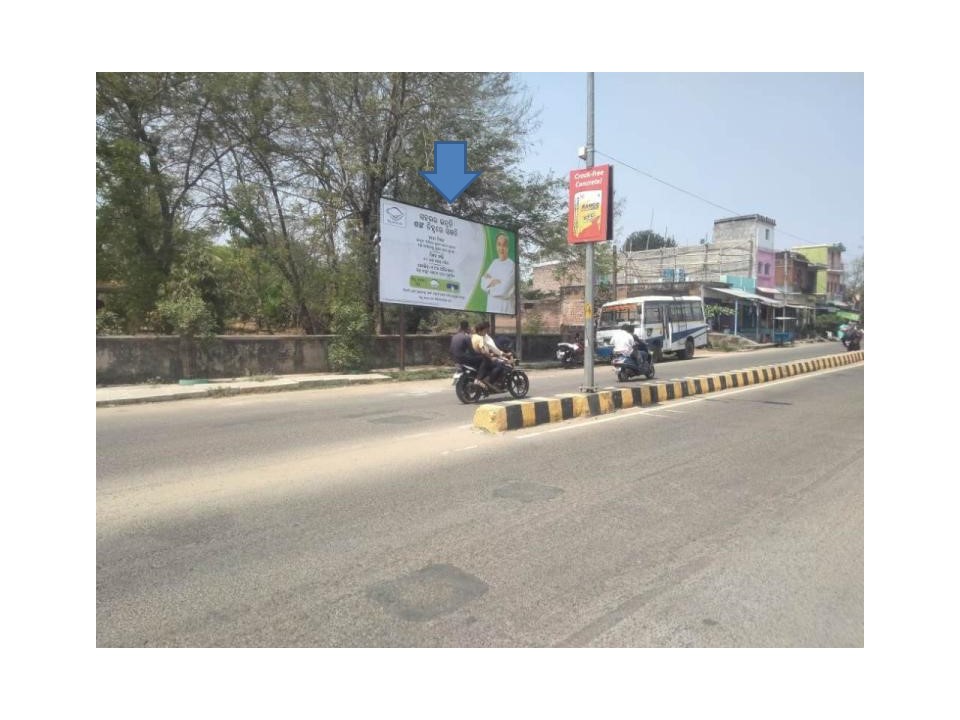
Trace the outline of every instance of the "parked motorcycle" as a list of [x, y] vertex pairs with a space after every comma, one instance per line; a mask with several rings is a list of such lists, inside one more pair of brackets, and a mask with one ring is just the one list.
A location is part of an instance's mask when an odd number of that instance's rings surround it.
[[492, 389], [476, 382], [477, 369], [469, 365], [458, 364], [453, 377], [453, 383], [457, 397], [464, 404], [475, 403], [493, 394], [508, 393], [515, 399], [520, 399], [526, 396], [529, 390], [529, 379], [525, 372], [518, 367], [516, 360], [508, 364], [498, 383]]
[[611, 363], [619, 381], [623, 382], [643, 374], [648, 379], [654, 377], [655, 373], [654, 363], [652, 357], [649, 353], [642, 353], [639, 362], [631, 355], [617, 354], [614, 355]]
[[557, 359], [560, 363], [560, 366], [565, 368], [583, 364], [583, 357], [584, 349], [582, 344], [576, 342], [570, 343], [562, 342], [557, 345], [556, 355]]

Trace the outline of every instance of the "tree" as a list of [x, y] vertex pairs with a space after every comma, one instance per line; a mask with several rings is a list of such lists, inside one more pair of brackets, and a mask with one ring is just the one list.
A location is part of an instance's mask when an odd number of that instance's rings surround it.
[[[335, 73], [300, 77], [311, 101], [305, 106], [301, 124], [305, 129], [304, 170], [314, 174], [321, 201], [341, 223], [347, 258], [356, 264], [360, 283], [354, 286], [372, 321], [377, 302], [379, 199], [385, 194], [403, 201], [492, 225], [518, 228], [522, 252], [529, 255], [539, 243], [544, 223], [551, 220], [559, 203], [559, 182], [551, 178], [527, 177], [518, 168], [526, 138], [534, 124], [528, 103], [506, 73]], [[434, 141], [453, 138], [468, 139], [468, 166], [483, 173], [451, 206], [418, 174], [434, 165]]]
[[97, 280], [119, 280], [123, 289], [118, 295], [129, 328], [136, 330], [156, 301], [161, 285], [166, 280], [187, 238], [183, 231], [189, 228], [196, 186], [217, 161], [217, 150], [206, 140], [210, 121], [208, 108], [192, 76], [173, 73], [97, 73]]
[[[230, 286], [221, 297], [244, 305], [235, 311], [268, 326], [285, 316], [308, 333], [329, 331], [343, 307], [362, 308], [362, 320], [371, 332], [378, 316], [379, 198], [386, 196], [488, 224], [518, 229], [522, 254], [528, 258], [563, 235], [562, 182], [555, 178], [524, 175], [518, 165], [535, 119], [522, 92], [506, 73], [105, 73], [97, 76], [98, 279], [120, 280], [126, 292], [126, 316], [136, 328], [152, 309], [194, 236], [229, 243], [234, 252], [223, 256], [230, 270], [219, 279]], [[468, 164], [483, 175], [450, 206], [418, 173], [433, 166], [434, 141], [462, 137], [469, 142]], [[417, 325], [433, 320], [426, 314], [413, 317]]]
[[861, 312], [863, 312], [864, 306], [864, 257], [860, 256], [853, 261], [850, 267], [846, 284], [845, 300]]
[[631, 252], [658, 249], [668, 247], [676, 247], [676, 242], [674, 238], [667, 238], [651, 230], [645, 230], [643, 231], [636, 231], [627, 236], [623, 246], [624, 252]]
[[283, 76], [249, 74], [209, 75], [201, 79], [212, 108], [218, 141], [225, 150], [217, 162], [215, 178], [205, 184], [209, 206], [217, 211], [220, 225], [228, 231], [237, 247], [253, 249], [252, 257], [272, 265], [286, 281], [292, 301], [295, 323], [311, 334], [322, 330], [307, 292], [317, 268], [311, 257], [308, 239], [316, 227], [314, 208], [309, 198], [309, 185], [304, 183], [301, 170], [295, 159], [298, 146], [297, 128], [290, 118], [292, 107], [296, 107], [299, 99], [291, 98], [288, 85]]

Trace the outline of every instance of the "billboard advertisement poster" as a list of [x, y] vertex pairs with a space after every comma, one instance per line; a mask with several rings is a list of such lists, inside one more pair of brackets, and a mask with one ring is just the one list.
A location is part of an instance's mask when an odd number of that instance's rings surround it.
[[381, 197], [380, 204], [380, 301], [389, 303], [511, 315], [515, 314], [517, 232], [474, 222]]
[[609, 164], [571, 171], [569, 179], [568, 243], [573, 244], [577, 243], [605, 241], [612, 238], [612, 174], [613, 168]]

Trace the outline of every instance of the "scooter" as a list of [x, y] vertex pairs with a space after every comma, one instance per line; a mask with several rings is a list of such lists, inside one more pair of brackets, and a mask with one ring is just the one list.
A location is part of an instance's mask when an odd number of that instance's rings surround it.
[[560, 366], [565, 368], [577, 365], [582, 365], [584, 349], [582, 345], [576, 342], [570, 343], [562, 342], [557, 344], [556, 357], [560, 364]]
[[655, 369], [651, 353], [641, 353], [639, 362], [631, 355], [618, 353], [614, 355], [611, 363], [619, 381], [624, 382], [640, 375], [644, 375], [648, 379], [653, 378], [655, 374]]
[[483, 384], [476, 382], [477, 370], [472, 366], [464, 364], [458, 364], [453, 377], [453, 383], [457, 397], [464, 404], [476, 403], [490, 395], [508, 392], [514, 399], [520, 399], [526, 396], [529, 390], [529, 379], [525, 372], [518, 367], [518, 362], [514, 360], [506, 365], [506, 369], [496, 385], [488, 387]]
[[844, 347], [849, 351], [856, 351], [860, 350], [861, 342], [863, 335], [862, 331], [856, 330], [855, 331], [846, 333], [842, 340]]

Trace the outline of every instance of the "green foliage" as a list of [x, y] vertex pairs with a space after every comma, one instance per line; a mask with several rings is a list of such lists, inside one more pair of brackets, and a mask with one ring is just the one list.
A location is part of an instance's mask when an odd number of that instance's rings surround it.
[[[120, 289], [109, 298], [109, 309], [118, 319], [104, 319], [103, 328], [121, 323], [129, 332], [141, 331], [151, 320], [156, 330], [223, 328], [236, 319], [270, 332], [297, 326], [309, 334], [336, 331], [336, 308], [356, 302], [369, 333], [380, 316], [377, 300], [379, 199], [383, 194], [480, 222], [519, 229], [521, 253], [528, 259], [546, 248], [565, 246], [564, 181], [555, 177], [525, 174], [520, 165], [535, 118], [529, 101], [509, 73], [145, 73], [97, 73], [97, 280], [115, 282]], [[433, 141], [447, 137], [470, 138], [468, 165], [483, 172], [451, 208], [418, 173], [433, 166]], [[415, 309], [405, 313], [406, 332], [419, 332], [444, 323], [437, 310]], [[231, 245], [206, 248], [197, 256], [198, 238], [215, 238]], [[383, 332], [396, 328], [395, 309], [383, 309]], [[602, 273], [607, 252], [598, 253], [598, 271]]]
[[524, 283], [521, 289], [521, 295], [523, 300], [539, 300], [556, 294], [539, 288], [534, 288], [530, 287], [530, 282]]
[[676, 242], [674, 238], [667, 238], [651, 230], [635, 231], [626, 237], [623, 247], [623, 251], [639, 251], [650, 250], [668, 247], [676, 247]]
[[330, 345], [330, 363], [334, 370], [342, 372], [362, 372], [369, 368], [369, 361], [373, 348], [370, 318], [366, 314], [363, 303], [356, 301], [334, 303], [332, 315], [333, 332], [337, 335]]
[[705, 314], [708, 321], [721, 316], [731, 316], [735, 314], [735, 309], [723, 305], [705, 304], [704, 307]]
[[228, 305], [223, 289], [229, 284], [224, 276], [221, 262], [206, 242], [198, 238], [189, 238], [182, 241], [185, 249], [182, 256], [171, 270], [169, 278], [160, 291], [160, 298], [152, 315], [156, 329], [189, 338], [210, 336], [223, 330], [223, 321]]
[[189, 225], [196, 185], [213, 166], [212, 147], [205, 140], [208, 118], [193, 75], [170, 73], [98, 73], [96, 79], [97, 132], [96, 145], [97, 217], [97, 280], [119, 281], [124, 289], [114, 298], [115, 309], [130, 331], [138, 331], [155, 303], [181, 251], [180, 241], [189, 235], [181, 232]]
[[125, 328], [121, 317], [116, 313], [104, 307], [97, 310], [96, 327], [96, 335], [120, 335], [124, 334]]
[[851, 263], [845, 287], [845, 300], [858, 310], [864, 311], [864, 257], [860, 256]]
[[843, 324], [845, 320], [839, 316], [833, 313], [824, 313], [816, 315], [814, 326], [818, 336], [823, 336], [825, 332], [835, 333], [839, 325]]
[[535, 335], [543, 332], [543, 319], [541, 313], [533, 313], [525, 316], [524, 323], [524, 332]]
[[157, 303], [156, 315], [164, 323], [165, 327], [174, 333], [183, 337], [202, 337], [212, 335], [216, 326], [211, 310], [204, 301], [197, 290], [190, 288], [183, 290], [179, 290]]

